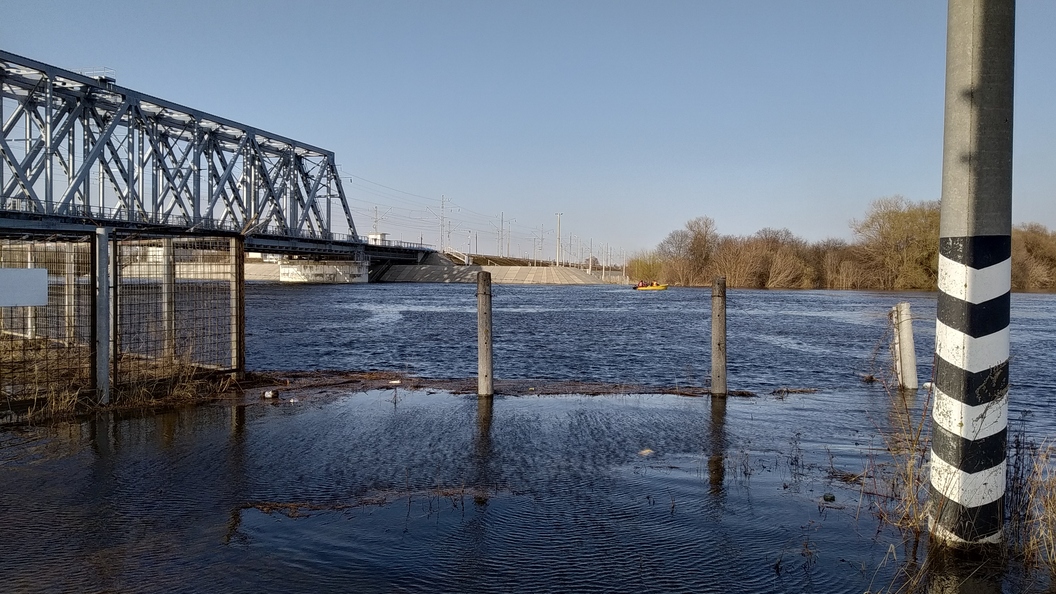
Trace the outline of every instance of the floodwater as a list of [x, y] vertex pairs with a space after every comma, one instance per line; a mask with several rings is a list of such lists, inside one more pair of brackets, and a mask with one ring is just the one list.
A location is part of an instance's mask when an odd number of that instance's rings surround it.
[[[758, 394], [752, 398], [692, 398], [644, 393], [607, 396], [497, 396], [492, 402], [436, 391], [385, 390], [284, 395], [278, 404], [255, 398], [171, 411], [0, 432], [0, 502], [4, 510], [0, 579], [5, 591], [226, 592], [855, 592], [896, 590], [903, 584], [898, 572], [927, 545], [880, 523], [866, 485], [839, 480], [882, 461], [882, 433], [927, 403], [923, 391], [905, 400], [859, 378], [888, 373], [886, 312], [899, 300], [912, 303], [921, 381], [930, 375], [935, 298], [933, 294], [729, 291], [729, 387]], [[495, 377], [540, 381], [592, 381], [653, 386], [706, 386], [709, 369], [710, 292], [705, 289], [645, 293], [610, 287], [495, 286]], [[394, 370], [427, 377], [471, 377], [476, 373], [474, 285], [280, 286], [255, 283], [247, 288], [247, 364], [250, 369]], [[1049, 362], [1056, 338], [1056, 296], [1012, 296], [1012, 419], [1037, 440], [1052, 435], [1055, 375]], [[1031, 576], [954, 564], [933, 567], [924, 583], [931, 592], [1044, 590]], [[811, 393], [770, 394], [782, 387], [817, 389]]]

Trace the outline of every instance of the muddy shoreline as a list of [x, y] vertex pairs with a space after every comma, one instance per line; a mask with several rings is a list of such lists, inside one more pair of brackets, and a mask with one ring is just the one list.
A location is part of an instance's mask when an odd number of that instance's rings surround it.
[[[336, 371], [264, 371], [247, 373], [245, 378], [237, 383], [247, 397], [262, 397], [265, 391], [278, 391], [280, 398], [284, 392], [308, 395], [315, 393], [330, 393], [339, 388], [342, 393], [387, 389], [403, 389], [421, 391], [442, 391], [460, 395], [475, 394], [477, 389], [477, 378], [424, 378], [398, 372], [374, 371], [364, 372]], [[502, 380], [497, 378], [494, 382], [495, 394], [501, 396], [566, 395], [602, 396], [607, 395], [662, 394], [690, 397], [702, 397], [711, 395], [708, 388], [696, 386], [656, 386], [639, 384], [541, 379]], [[739, 397], [755, 397], [755, 393], [743, 390], [731, 390], [726, 396]], [[774, 393], [793, 393], [805, 391], [809, 389], [781, 388]]]

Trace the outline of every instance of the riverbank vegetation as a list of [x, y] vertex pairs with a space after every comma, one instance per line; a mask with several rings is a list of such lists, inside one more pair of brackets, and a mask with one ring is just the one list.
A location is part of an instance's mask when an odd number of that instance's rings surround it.
[[[937, 276], [939, 223], [939, 203], [935, 201], [911, 202], [900, 195], [874, 200], [863, 218], [849, 222], [855, 238], [851, 241], [829, 239], [812, 243], [795, 236], [787, 229], [766, 228], [746, 237], [720, 234], [714, 220], [705, 216], [690, 220], [682, 228], [671, 232], [656, 248], [633, 255], [628, 261], [627, 273], [632, 281], [647, 280], [682, 286], [707, 286], [714, 277], [725, 276], [729, 287], [770, 289], [934, 290]], [[1056, 291], [1056, 233], [1037, 223], [1027, 223], [1014, 227], [1012, 235], [1012, 286], [1015, 291]]]

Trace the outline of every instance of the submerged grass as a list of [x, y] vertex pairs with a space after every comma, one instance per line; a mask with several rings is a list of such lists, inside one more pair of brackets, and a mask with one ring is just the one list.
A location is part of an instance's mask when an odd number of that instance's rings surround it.
[[1022, 418], [1015, 431], [1009, 431], [1004, 502], [1005, 522], [1004, 537], [999, 544], [962, 550], [929, 541], [929, 518], [932, 514], [929, 468], [932, 393], [930, 387], [923, 390], [924, 400], [914, 400], [918, 392], [893, 389], [894, 381], [885, 381], [882, 374], [880, 380], [890, 401], [888, 422], [876, 428], [884, 447], [871, 455], [864, 473], [863, 494], [870, 498], [874, 514], [878, 521], [878, 533], [890, 526], [901, 535], [903, 552], [900, 560], [893, 544], [873, 574], [873, 583], [880, 569], [894, 562], [899, 563], [893, 580], [875, 590], [872, 582], [867, 592], [902, 593], [944, 591], [951, 584], [987, 583], [1000, 589], [1003, 580], [1012, 579], [1018, 592], [1027, 589], [1042, 591], [1056, 583], [1056, 443], [1046, 442], [1039, 445], [1028, 439]]
[[[13, 339], [6, 336], [0, 342], [0, 424], [37, 424], [74, 418], [102, 409], [91, 386], [90, 352], [83, 346], [65, 346], [46, 339]], [[122, 374], [111, 387], [111, 403], [107, 408], [131, 408], [183, 404], [213, 398], [230, 391], [235, 385], [232, 375], [199, 366], [186, 359], [161, 360], [123, 355], [117, 364]]]

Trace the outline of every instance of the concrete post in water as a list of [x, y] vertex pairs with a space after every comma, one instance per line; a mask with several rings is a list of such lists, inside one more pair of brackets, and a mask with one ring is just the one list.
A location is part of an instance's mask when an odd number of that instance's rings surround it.
[[109, 404], [110, 390], [111, 338], [110, 252], [109, 247], [109, 229], [97, 228], [93, 239], [91, 263], [92, 267], [91, 275], [94, 281], [92, 311], [92, 353], [93, 357], [92, 378], [98, 401], [102, 404]]
[[493, 396], [493, 366], [492, 357], [493, 353], [492, 336], [492, 310], [491, 273], [481, 270], [477, 275], [478, 327], [478, 396]]
[[909, 302], [901, 302], [892, 308], [890, 315], [893, 329], [892, 351], [899, 388], [905, 390], [918, 390], [918, 384], [915, 349], [910, 306]]
[[943, 161], [940, 227], [935, 372], [930, 473], [931, 495], [930, 531], [935, 542], [956, 547], [1002, 541], [1006, 459], [1011, 253], [1012, 134], [1015, 0], [949, 0]]
[[727, 395], [726, 336], [726, 277], [718, 277], [713, 280], [711, 311], [712, 315], [711, 342], [711, 396], [723, 396]]

